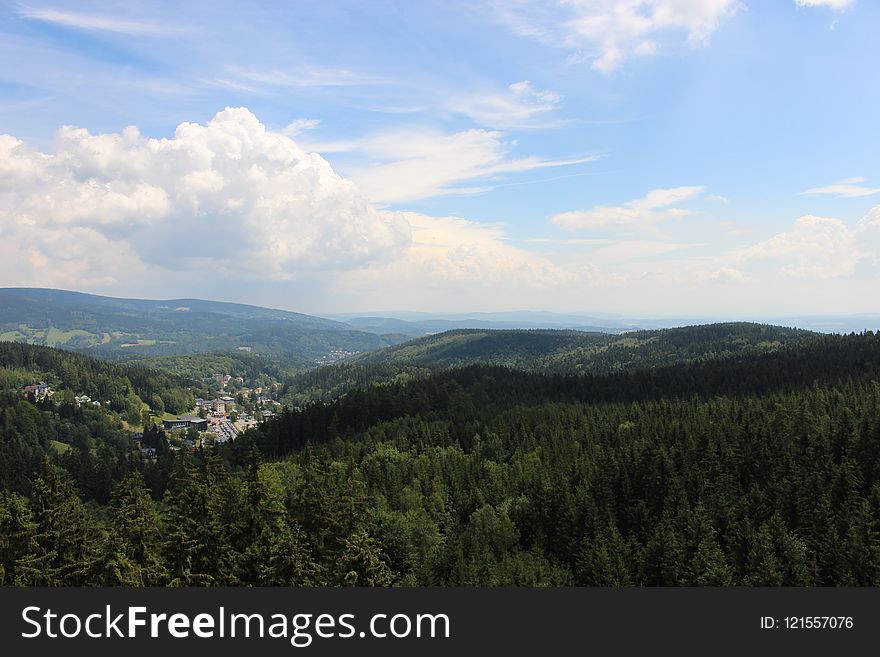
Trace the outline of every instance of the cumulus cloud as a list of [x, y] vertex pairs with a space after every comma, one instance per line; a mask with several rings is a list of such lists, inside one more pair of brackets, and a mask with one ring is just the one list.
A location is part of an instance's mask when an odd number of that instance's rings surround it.
[[692, 211], [672, 206], [695, 198], [704, 193], [706, 188], [702, 186], [680, 186], [682, 187], [654, 189], [642, 198], [632, 200], [621, 206], [597, 206], [590, 210], [562, 212], [549, 217], [552, 223], [566, 229], [580, 229], [613, 226], [620, 227], [640, 225], [690, 215]]
[[838, 198], [853, 198], [877, 194], [880, 193], [880, 188], [874, 188], [859, 184], [867, 181], [862, 177], [855, 177], [842, 180], [831, 185], [812, 188], [802, 192], [803, 195], [812, 196], [827, 195], [831, 195]]
[[433, 280], [473, 285], [479, 282], [523, 284], [550, 286], [570, 281], [572, 275], [541, 256], [508, 244], [502, 227], [482, 224], [456, 217], [432, 217], [415, 213], [403, 214], [412, 228], [413, 241], [405, 256], [390, 266], [394, 268], [410, 269], [410, 274], [417, 270], [420, 275]]
[[507, 157], [513, 144], [505, 141], [503, 132], [475, 129], [450, 134], [414, 128], [383, 133], [352, 141], [310, 145], [316, 150], [323, 152], [356, 152], [367, 157], [373, 164], [352, 171], [350, 176], [371, 200], [380, 203], [392, 203], [409, 201], [444, 195], [475, 194], [491, 189], [486, 179], [538, 169], [564, 166], [593, 161], [599, 157], [594, 155], [564, 160], [548, 160], [533, 156], [515, 159]]
[[877, 205], [862, 217], [856, 226], [855, 231], [855, 235], [859, 243], [860, 247], [864, 249], [875, 265], [880, 266], [880, 205]]
[[[39, 152], [13, 136], [0, 135], [0, 285], [50, 286], [122, 294], [179, 294], [185, 289], [227, 299], [242, 299], [242, 290], [256, 286], [284, 296], [272, 304], [295, 308], [306, 287], [311, 302], [332, 290], [333, 297], [357, 305], [359, 295], [421, 305], [427, 293], [454, 306], [457, 299], [467, 297], [475, 307], [488, 299], [516, 301], [517, 293], [531, 289], [539, 298], [562, 287], [599, 285], [616, 280], [587, 261], [565, 268], [536, 253], [510, 245], [501, 226], [490, 226], [454, 217], [435, 217], [377, 209], [354, 183], [337, 175], [320, 155], [307, 152], [285, 134], [268, 130], [246, 109], [225, 109], [205, 124], [182, 123], [169, 139], [146, 138], [134, 126], [112, 134], [92, 134], [83, 128], [65, 127], [58, 131], [53, 152]], [[491, 175], [545, 165], [535, 160], [508, 160], [490, 150], [456, 175]], [[388, 153], [411, 161], [431, 147], [430, 139], [422, 143], [398, 142]], [[254, 301], [267, 298], [256, 294], [244, 297]]]
[[791, 231], [783, 232], [736, 253], [737, 259], [747, 263], [768, 264], [783, 274], [791, 277], [824, 279], [841, 277], [853, 274], [859, 261], [866, 255], [858, 245], [855, 237], [840, 219], [812, 215], [798, 217]]
[[373, 264], [360, 271], [341, 274], [334, 284], [334, 297], [353, 307], [367, 299], [371, 305], [383, 304], [435, 310], [445, 308], [469, 309], [538, 307], [551, 303], [581, 303], [591, 291], [616, 285], [622, 279], [587, 260], [561, 265], [537, 253], [510, 245], [502, 226], [482, 224], [457, 217], [434, 217], [408, 212], [403, 214], [412, 228], [412, 243], [401, 258], [391, 262]]
[[494, 4], [495, 14], [518, 34], [568, 49], [574, 61], [589, 61], [592, 68], [607, 74], [619, 69], [632, 56], [649, 56], [660, 52], [666, 44], [683, 41], [692, 47], [706, 44], [713, 33], [743, 5], [736, 0], [565, 0], [550, 3], [536, 0], [508, 1]]
[[246, 275], [285, 279], [304, 271], [359, 267], [376, 260], [398, 257], [410, 242], [410, 227], [399, 214], [377, 211], [351, 182], [339, 177], [320, 155], [305, 152], [286, 135], [267, 130], [249, 110], [226, 108], [204, 125], [183, 122], [170, 139], [145, 138], [132, 126], [119, 133], [93, 135], [83, 128], [65, 127], [57, 132], [54, 153], [38, 152], [10, 135], [0, 136], [0, 222], [5, 244], [24, 245], [33, 261], [96, 262], [104, 258], [112, 271], [117, 253], [127, 254], [146, 265], [183, 270], [199, 266], [217, 267]]
[[481, 125], [504, 129], [543, 127], [535, 121], [556, 108], [560, 100], [559, 94], [549, 90], [537, 90], [528, 79], [509, 85], [506, 93], [473, 95], [454, 101], [450, 106], [452, 110], [465, 115]]
[[867, 212], [860, 220], [857, 226], [858, 231], [880, 230], [880, 205], [877, 205]]

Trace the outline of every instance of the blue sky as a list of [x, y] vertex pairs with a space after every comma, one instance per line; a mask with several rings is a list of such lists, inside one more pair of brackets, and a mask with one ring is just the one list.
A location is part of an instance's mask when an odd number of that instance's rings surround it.
[[166, 297], [195, 296], [279, 306], [309, 312], [397, 309], [458, 311], [518, 309], [753, 317], [774, 313], [880, 312], [880, 133], [877, 122], [880, 4], [863, 0], [573, 0], [566, 2], [148, 2], [6, 2], [0, 11], [0, 285], [42, 285], [118, 295]]

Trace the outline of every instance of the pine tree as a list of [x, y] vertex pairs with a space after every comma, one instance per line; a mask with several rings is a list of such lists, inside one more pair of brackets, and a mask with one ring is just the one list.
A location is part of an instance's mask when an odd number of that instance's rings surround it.
[[359, 530], [351, 536], [344, 539], [342, 553], [337, 560], [336, 569], [336, 582], [348, 586], [390, 586], [392, 582], [392, 573], [388, 565], [379, 543], [363, 530]]
[[40, 581], [40, 574], [43, 568], [43, 560], [38, 553], [38, 545], [36, 539], [37, 526], [25, 497], [6, 491], [0, 491], [0, 586], [8, 585], [21, 586], [33, 585]]
[[114, 563], [108, 570], [112, 575], [107, 583], [132, 586], [156, 586], [165, 582], [167, 574], [161, 558], [162, 532], [155, 504], [150, 496], [141, 473], [134, 471], [124, 477], [114, 490], [111, 503], [111, 524], [105, 554], [113, 555]]
[[36, 529], [37, 554], [42, 560], [43, 569], [37, 583], [49, 586], [80, 586], [93, 583], [98, 561], [98, 546], [102, 530], [92, 518], [79, 498], [69, 475], [58, 467], [45, 462], [42, 471], [33, 484], [32, 508]]
[[693, 586], [725, 586], [733, 583], [732, 572], [716, 539], [716, 532], [702, 504], [697, 504], [690, 522], [690, 539], [692, 547], [692, 555], [688, 569], [688, 583]]

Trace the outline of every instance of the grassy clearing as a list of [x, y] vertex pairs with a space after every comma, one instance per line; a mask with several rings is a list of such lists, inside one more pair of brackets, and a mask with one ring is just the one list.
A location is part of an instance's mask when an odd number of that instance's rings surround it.
[[62, 455], [71, 449], [71, 445], [55, 440], [49, 440], [52, 446], [59, 455]]
[[134, 342], [126, 343], [120, 345], [120, 347], [125, 348], [144, 346], [155, 346], [157, 342], [155, 339], [138, 339]]
[[51, 326], [46, 332], [45, 340], [48, 346], [56, 347], [66, 343], [76, 337], [86, 337], [91, 339], [91, 341], [97, 342], [99, 339], [96, 334], [80, 329], [75, 329], [64, 331]]

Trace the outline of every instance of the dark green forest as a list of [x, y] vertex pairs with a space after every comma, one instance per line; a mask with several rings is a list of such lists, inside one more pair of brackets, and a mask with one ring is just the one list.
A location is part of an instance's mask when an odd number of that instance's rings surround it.
[[281, 585], [285, 586], [542, 585], [622, 585], [871, 586], [880, 582], [880, 335], [868, 333], [838, 336], [799, 335], [768, 348], [719, 351], [709, 344], [702, 354], [670, 359], [644, 351], [649, 367], [601, 368], [590, 374], [523, 370], [487, 363], [420, 372], [354, 388], [341, 397], [288, 410], [220, 448], [173, 452], [160, 428], [146, 427], [144, 439], [157, 446], [158, 459], [149, 461], [136, 452], [76, 444], [62, 456], [47, 448], [40, 432], [58, 422], [88, 428], [88, 417], [68, 417], [33, 400], [5, 397], [0, 412], [4, 491], [0, 496], [0, 582], [7, 585]]
[[669, 329], [632, 331], [616, 334], [567, 330], [453, 330], [356, 356], [343, 362], [295, 374], [287, 379], [285, 399], [293, 406], [318, 400], [329, 401], [353, 389], [380, 383], [396, 383], [451, 368], [472, 365], [499, 365], [517, 370], [550, 374], [609, 374], [745, 355], [759, 355], [772, 352], [786, 346], [806, 343], [820, 337], [814, 332], [763, 324], [741, 322], [691, 326]]

